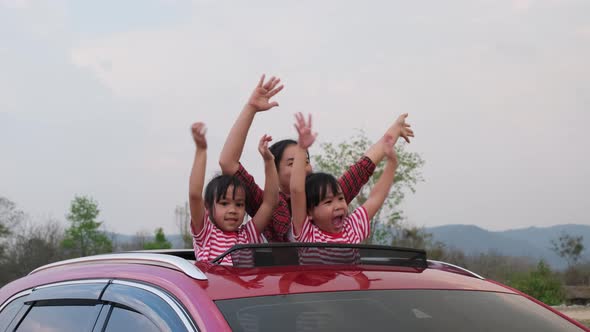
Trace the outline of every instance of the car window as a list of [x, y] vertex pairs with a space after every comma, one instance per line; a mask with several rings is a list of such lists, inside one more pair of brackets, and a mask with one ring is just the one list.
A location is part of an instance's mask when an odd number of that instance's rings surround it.
[[28, 301], [33, 301], [55, 299], [91, 299], [98, 300], [102, 292], [107, 285], [107, 282], [92, 282], [76, 283], [70, 282], [72, 283], [50, 285], [37, 288], [28, 296]]
[[18, 326], [16, 332], [43, 331], [78, 332], [92, 331], [102, 305], [98, 303], [94, 302], [72, 300], [66, 301], [53, 301], [40, 301], [35, 303]]
[[113, 307], [107, 323], [105, 332], [129, 331], [156, 332], [160, 331], [156, 325], [146, 317], [139, 313], [134, 311], [119, 307]]
[[21, 308], [22, 308], [26, 298], [26, 296], [23, 296], [14, 300], [4, 307], [0, 313], [0, 332], [5, 331]]
[[146, 317], [161, 331], [190, 331], [194, 330], [190, 319], [180, 304], [170, 295], [164, 291], [147, 285], [123, 281], [118, 280], [109, 285], [102, 296], [100, 300], [118, 304], [121, 307], [131, 308], [135, 311]]
[[549, 310], [519, 295], [500, 293], [472, 291], [440, 290], [373, 290], [367, 291], [316, 293], [258, 297], [215, 301], [233, 331], [373, 331], [450, 331], [463, 332], [480, 331], [493, 332], [516, 331], [559, 332], [581, 331], [583, 330]]

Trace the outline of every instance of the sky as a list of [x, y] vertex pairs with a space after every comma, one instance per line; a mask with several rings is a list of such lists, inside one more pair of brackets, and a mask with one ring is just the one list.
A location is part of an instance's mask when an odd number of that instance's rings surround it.
[[263, 183], [263, 171], [256, 145], [261, 134], [268, 133], [276, 140], [295, 137], [293, 113], [312, 112], [319, 137], [311, 153], [319, 153], [319, 143], [344, 141], [361, 128], [372, 141], [378, 139], [399, 114], [407, 112], [416, 136], [406, 150], [419, 153], [426, 162], [422, 170], [424, 179], [401, 205], [409, 223], [429, 227], [447, 224], [473, 224], [491, 231], [571, 223], [589, 225], [590, 187], [590, 139], [587, 135], [590, 116], [590, 2], [585, 0], [319, 1], [129, 0], [125, 1], [47, 0], [0, 0], [0, 196], [7, 197], [35, 221], [64, 220], [74, 195], [89, 195], [97, 201], [106, 230], [128, 234], [160, 228], [175, 234], [174, 208], [187, 200], [189, 174], [195, 148], [188, 129], [195, 120], [207, 123], [209, 145], [207, 179], [218, 171], [217, 159], [227, 133], [262, 73], [279, 76], [286, 88], [274, 98], [281, 106], [257, 116], [250, 131], [241, 162]]

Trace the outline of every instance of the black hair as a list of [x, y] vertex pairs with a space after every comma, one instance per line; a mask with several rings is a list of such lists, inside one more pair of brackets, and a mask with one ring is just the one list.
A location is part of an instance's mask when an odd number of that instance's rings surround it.
[[219, 175], [210, 180], [210, 181], [207, 185], [205, 191], [205, 207], [209, 210], [210, 218], [213, 222], [213, 210], [215, 202], [225, 197], [228, 188], [232, 186], [234, 189], [232, 195], [232, 199], [235, 199], [235, 196], [238, 189], [241, 188], [246, 192], [245, 187], [241, 181], [235, 176], [225, 175]]
[[[292, 139], [285, 139], [277, 142], [273, 144], [269, 147], [270, 152], [273, 153], [275, 166], [277, 170], [279, 169], [279, 165], [283, 155], [285, 149], [290, 146], [292, 145], [296, 145], [299, 143], [298, 142]], [[309, 157], [309, 152], [307, 151], [306, 151], [308, 159]]]
[[334, 195], [335, 195], [341, 192], [339, 185], [335, 177], [331, 174], [318, 172], [319, 173], [312, 173], [306, 176], [305, 185], [306, 199], [306, 203], [307, 209], [315, 208], [326, 196], [329, 188]]
[[289, 146], [293, 145], [297, 145], [297, 141], [290, 139], [285, 139], [277, 142], [273, 144], [269, 147], [270, 152], [273, 153], [275, 166], [277, 170], [279, 169], [279, 165], [285, 149]]

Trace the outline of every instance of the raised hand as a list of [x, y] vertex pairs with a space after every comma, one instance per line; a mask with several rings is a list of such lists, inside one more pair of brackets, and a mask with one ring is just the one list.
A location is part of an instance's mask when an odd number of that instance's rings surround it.
[[298, 141], [299, 146], [304, 149], [308, 149], [313, 143], [317, 137], [317, 133], [312, 133], [312, 125], [311, 114], [308, 115], [308, 119], [307, 124], [303, 115], [301, 112], [295, 114], [296, 120], [295, 127], [297, 131], [299, 136]]
[[404, 113], [399, 116], [391, 127], [390, 127], [386, 133], [394, 137], [403, 137], [406, 142], [410, 144], [410, 137], [414, 137], [414, 133], [411, 128], [410, 124], [406, 123], [406, 119], [409, 113]]
[[259, 143], [258, 147], [258, 151], [259, 151], [264, 160], [274, 160], [274, 156], [270, 151], [268, 147], [268, 143], [272, 141], [272, 137], [269, 135], [264, 134], [260, 140]]
[[270, 102], [270, 98], [271, 98], [283, 89], [284, 85], [277, 86], [281, 80], [279, 78], [271, 77], [271, 79], [264, 83], [265, 75], [262, 75], [256, 87], [252, 93], [247, 103], [247, 105], [251, 106], [256, 112], [268, 110], [279, 105], [277, 101]]
[[202, 149], [206, 149], [207, 147], [207, 143], [205, 135], [207, 130], [206, 125], [202, 122], [195, 122], [191, 127], [192, 136], [197, 148]]

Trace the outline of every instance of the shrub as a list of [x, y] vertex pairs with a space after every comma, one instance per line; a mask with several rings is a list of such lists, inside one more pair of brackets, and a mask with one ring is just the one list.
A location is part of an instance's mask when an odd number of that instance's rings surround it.
[[546, 263], [541, 260], [538, 264], [536, 269], [528, 273], [515, 278], [509, 285], [543, 302], [548, 305], [558, 305], [564, 302], [565, 297], [565, 293], [559, 278], [554, 274]]

